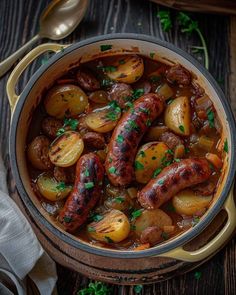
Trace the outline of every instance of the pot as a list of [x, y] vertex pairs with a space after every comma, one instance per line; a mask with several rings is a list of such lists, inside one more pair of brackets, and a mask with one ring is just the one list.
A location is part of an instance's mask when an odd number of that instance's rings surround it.
[[[58, 251], [63, 253], [63, 258], [59, 262], [92, 278], [120, 284], [147, 283], [170, 277], [175, 269], [176, 262], [184, 267], [186, 263], [194, 265], [207, 259], [219, 250], [230, 237], [236, 227], [235, 208], [233, 196], [233, 184], [236, 167], [235, 162], [236, 130], [234, 118], [231, 109], [220, 88], [210, 74], [194, 59], [185, 52], [166, 42], [148, 36], [131, 34], [114, 34], [92, 38], [72, 45], [68, 47], [56, 44], [47, 44], [41, 45], [31, 51], [16, 67], [9, 78], [7, 85], [7, 91], [12, 111], [12, 115], [10, 135], [10, 156], [12, 171], [20, 197], [33, 222], [33, 226], [39, 238], [51, 256], [58, 261]], [[214, 197], [214, 201], [209, 209], [202, 219], [196, 226], [176, 237], [150, 249], [139, 251], [123, 251], [99, 248], [89, 244], [64, 231], [47, 213], [42, 207], [31, 187], [26, 163], [25, 150], [27, 132], [35, 110], [43, 98], [42, 94], [50, 88], [54, 81], [70, 69], [82, 63], [101, 56], [136, 53], [148, 56], [154, 51], [156, 59], [169, 64], [180, 63], [194, 74], [196, 82], [204, 89], [211, 99], [220, 117], [223, 128], [223, 136], [228, 142], [229, 150], [224, 163], [221, 182]], [[35, 58], [47, 51], [57, 52], [46, 64], [42, 65], [32, 77], [19, 97], [15, 92], [15, 86], [22, 72]], [[198, 241], [203, 231], [214, 219], [223, 208], [227, 214], [227, 220], [218, 232], [213, 234], [213, 238], [205, 243], [190, 251], [186, 245], [191, 241]], [[110, 45], [108, 50], [103, 51], [101, 45]], [[165, 277], [164, 272], [167, 268], [170, 275]]]

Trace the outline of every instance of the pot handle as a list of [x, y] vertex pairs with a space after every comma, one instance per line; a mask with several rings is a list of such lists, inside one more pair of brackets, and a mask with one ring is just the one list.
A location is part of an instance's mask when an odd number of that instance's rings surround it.
[[21, 95], [17, 95], [15, 91], [15, 87], [22, 73], [27, 67], [33, 61], [39, 56], [45, 52], [50, 51], [57, 52], [63, 49], [69, 45], [64, 45], [53, 43], [46, 43], [41, 45], [40, 45], [35, 48], [28, 53], [16, 66], [10, 75], [7, 82], [6, 89], [10, 106], [11, 108], [12, 114], [13, 112], [16, 104], [20, 96]]
[[195, 262], [203, 260], [211, 255], [224, 245], [225, 241], [230, 238], [234, 231], [236, 226], [236, 209], [234, 199], [234, 185], [233, 185], [225, 203], [223, 208], [225, 209], [228, 215], [228, 218], [226, 223], [219, 233], [208, 243], [199, 249], [192, 252], [184, 250], [182, 246], [159, 255], [158, 256], [166, 257], [189, 262]]

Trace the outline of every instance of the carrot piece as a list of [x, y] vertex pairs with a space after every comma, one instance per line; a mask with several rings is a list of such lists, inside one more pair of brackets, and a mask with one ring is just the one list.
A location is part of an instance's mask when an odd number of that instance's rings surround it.
[[221, 159], [218, 156], [218, 155], [211, 153], [207, 153], [206, 155], [206, 159], [211, 163], [218, 169], [220, 169], [221, 168], [223, 164]]
[[169, 226], [163, 226], [163, 231], [166, 233], [170, 233], [174, 232], [175, 228], [175, 226], [171, 225]]
[[57, 84], [74, 84], [77, 82], [73, 79], [68, 79], [70, 78], [66, 79], [61, 79], [57, 80]]
[[134, 251], [138, 251], [148, 249], [150, 248], [150, 244], [148, 243], [144, 243], [146, 244], [142, 244], [138, 246], [133, 249]]

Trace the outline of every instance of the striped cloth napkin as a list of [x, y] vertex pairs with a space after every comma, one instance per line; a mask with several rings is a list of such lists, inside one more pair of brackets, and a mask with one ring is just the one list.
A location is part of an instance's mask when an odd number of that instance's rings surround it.
[[9, 197], [6, 182], [6, 173], [1, 156], [1, 149], [0, 152], [0, 295], [11, 295], [15, 294], [24, 295], [28, 294], [26, 281], [32, 280], [38, 289], [38, 294], [45, 295], [56, 294], [55, 288], [57, 277], [55, 264], [43, 249], [33, 231], [30, 225], [13, 200]]

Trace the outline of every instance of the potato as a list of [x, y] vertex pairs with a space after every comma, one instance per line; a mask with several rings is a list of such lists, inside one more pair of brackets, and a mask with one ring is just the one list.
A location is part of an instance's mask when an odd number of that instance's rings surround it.
[[108, 98], [108, 94], [107, 92], [102, 90], [97, 90], [99, 91], [92, 92], [89, 96], [89, 100], [90, 100], [96, 103], [101, 104], [107, 104], [109, 102]]
[[187, 189], [180, 192], [176, 195], [174, 197], [172, 200], [172, 203], [177, 213], [181, 215], [187, 215], [191, 216], [196, 214], [198, 211], [202, 211], [203, 209], [207, 208], [212, 199], [212, 196], [204, 196], [198, 195], [190, 189]]
[[130, 230], [130, 226], [129, 221], [126, 215], [120, 211], [118, 210], [112, 209], [114, 210], [109, 211], [103, 215], [103, 219], [97, 222], [93, 222], [88, 225], [87, 228], [88, 233], [90, 237], [96, 240], [108, 243], [117, 242], [119, 242], [125, 239], [129, 234]]
[[144, 66], [142, 58], [136, 55], [127, 55], [122, 58], [122, 63], [120, 63], [121, 58], [119, 56], [118, 60], [111, 65], [114, 70], [112, 71], [108, 71], [107, 74], [109, 78], [116, 81], [125, 83], [130, 84], [136, 82], [143, 74], [144, 70]]
[[160, 228], [161, 229], [163, 229], [163, 227], [169, 225], [167, 226], [172, 225], [172, 220], [165, 212], [160, 209], [156, 209], [150, 210], [145, 209], [141, 212], [143, 213], [136, 219], [135, 220], [133, 224], [134, 226], [134, 230], [137, 235], [141, 235], [141, 234], [146, 228], [156, 226]]
[[67, 167], [71, 166], [76, 163], [82, 153], [84, 148], [84, 144], [82, 139], [79, 133], [74, 131], [67, 131], [60, 136], [55, 139], [50, 146], [49, 155], [51, 162], [55, 165], [61, 167]]
[[177, 134], [184, 136], [188, 136], [190, 133], [190, 108], [188, 99], [185, 95], [180, 97], [176, 98], [172, 103], [168, 105], [165, 111], [165, 122], [166, 126]]
[[163, 163], [163, 159], [167, 159], [171, 156], [167, 152], [169, 148], [168, 147], [165, 143], [161, 142], [149, 142], [151, 143], [144, 144], [138, 151], [135, 160], [135, 174], [136, 180], [140, 183], [147, 183], [153, 176], [155, 170], [161, 167]]
[[108, 208], [112, 209], [116, 209], [122, 211], [126, 210], [130, 208], [130, 206], [133, 206], [133, 202], [128, 193], [126, 189], [118, 187], [113, 187], [115, 186], [108, 185], [106, 188], [105, 193], [107, 197], [108, 198], [104, 201], [104, 205]]
[[42, 173], [37, 179], [37, 180], [36, 184], [39, 191], [42, 196], [51, 201], [56, 201], [60, 200], [64, 198], [69, 194], [72, 189], [72, 187], [67, 185], [66, 186], [64, 182], [59, 182], [53, 177], [46, 173]]
[[68, 84], [64, 85], [58, 85], [49, 90], [46, 97], [44, 101], [44, 105], [47, 113], [52, 116], [61, 119], [67, 116], [72, 116], [80, 114], [84, 111], [88, 104], [88, 100], [87, 96], [84, 92], [80, 87], [73, 85]]
[[101, 133], [105, 133], [111, 131], [116, 125], [121, 115], [120, 108], [104, 107], [106, 108], [103, 108], [97, 109], [87, 115], [85, 119], [85, 122], [88, 127], [94, 131]]
[[167, 100], [172, 97], [173, 97], [174, 93], [174, 92], [170, 86], [166, 83], [164, 84], [157, 88], [158, 89], [154, 92], [156, 92], [164, 97], [165, 100]]
[[147, 133], [145, 134], [144, 139], [147, 142], [151, 141], [155, 141], [159, 140], [159, 138], [162, 134], [168, 130], [168, 127], [166, 126], [153, 126], [155, 127], [150, 127]]
[[50, 160], [49, 157], [49, 147], [50, 143], [49, 139], [45, 136], [44, 135], [40, 135], [40, 136], [35, 137], [31, 143], [29, 145], [27, 151], [27, 155], [29, 160], [33, 166], [34, 167], [41, 170], [47, 170], [51, 169], [53, 165]]

